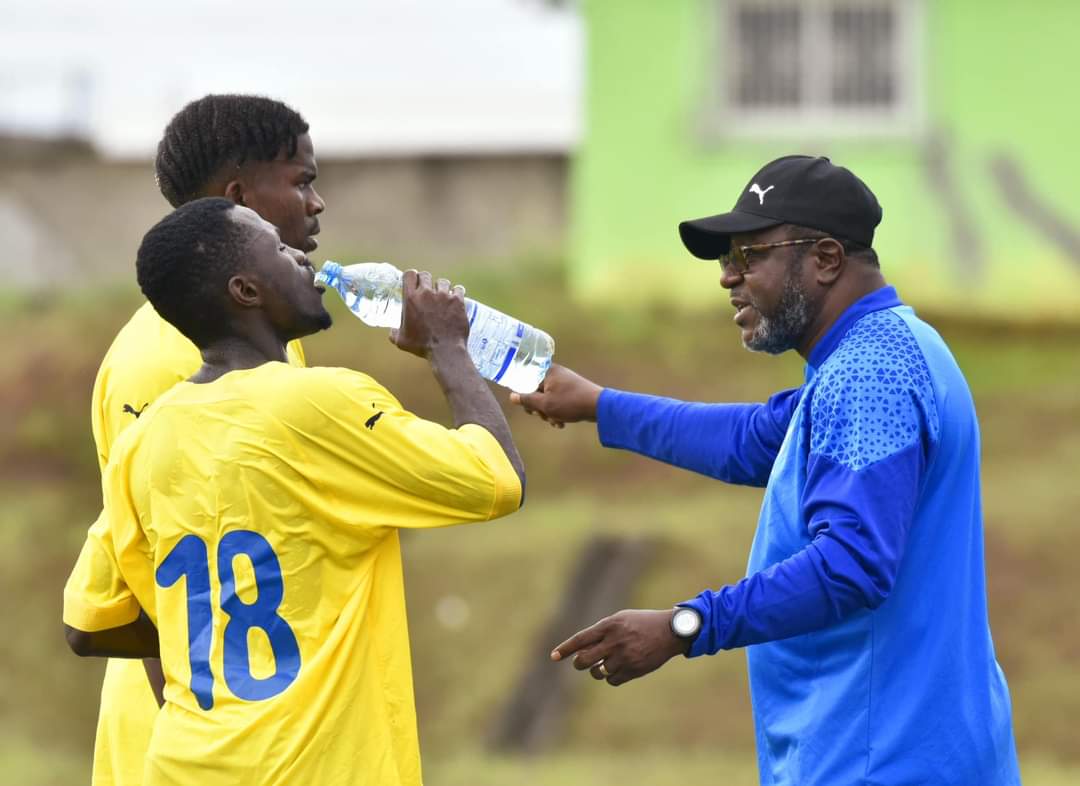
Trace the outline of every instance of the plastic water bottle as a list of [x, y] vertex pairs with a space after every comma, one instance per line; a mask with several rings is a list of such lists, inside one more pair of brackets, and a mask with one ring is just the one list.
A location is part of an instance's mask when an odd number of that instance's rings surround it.
[[[551, 364], [554, 351], [554, 340], [545, 332], [466, 297], [465, 302], [470, 328], [467, 344], [468, 351], [481, 376], [519, 393], [530, 393], [536, 390]], [[396, 328], [400, 326], [402, 311], [402, 272], [389, 263], [362, 263], [344, 266], [328, 260], [317, 275], [316, 282], [339, 293], [346, 305], [359, 319], [371, 326]]]

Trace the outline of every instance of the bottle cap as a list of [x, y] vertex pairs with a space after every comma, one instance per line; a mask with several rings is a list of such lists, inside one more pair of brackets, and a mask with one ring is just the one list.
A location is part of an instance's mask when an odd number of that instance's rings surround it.
[[333, 261], [327, 260], [320, 271], [316, 274], [315, 283], [331, 287], [335, 287], [341, 272], [341, 265]]

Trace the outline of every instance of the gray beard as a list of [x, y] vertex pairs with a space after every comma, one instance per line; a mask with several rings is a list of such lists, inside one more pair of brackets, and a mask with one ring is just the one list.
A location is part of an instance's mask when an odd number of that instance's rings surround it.
[[759, 320], [749, 339], [743, 341], [744, 347], [750, 351], [780, 354], [797, 346], [800, 338], [805, 334], [811, 320], [809, 299], [798, 275], [798, 265], [792, 265], [785, 281], [780, 301], [774, 314], [767, 315], [753, 304], [759, 315]]

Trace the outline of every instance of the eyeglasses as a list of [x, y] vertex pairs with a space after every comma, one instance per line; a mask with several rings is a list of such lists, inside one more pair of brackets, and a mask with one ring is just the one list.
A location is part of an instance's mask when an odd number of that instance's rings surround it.
[[792, 239], [770, 243], [765, 243], [737, 246], [732, 246], [729, 253], [720, 257], [719, 262], [725, 275], [736, 273], [741, 276], [749, 272], [752, 261], [751, 254], [761, 254], [773, 248], [813, 243], [825, 238], [823, 237], [810, 238]]

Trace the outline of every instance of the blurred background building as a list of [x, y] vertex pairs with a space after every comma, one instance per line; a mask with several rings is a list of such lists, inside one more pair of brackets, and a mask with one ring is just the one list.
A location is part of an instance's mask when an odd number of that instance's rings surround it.
[[[561, 256], [578, 295], [658, 298], [699, 305], [708, 296], [674, 233], [678, 220], [726, 210], [760, 163], [793, 151], [827, 155], [864, 177], [886, 209], [877, 243], [890, 278], [917, 305], [1028, 320], [1074, 319], [1080, 306], [1080, 207], [1067, 196], [1070, 173], [1080, 173], [1080, 153], [1066, 130], [1077, 124], [1077, 110], [1056, 89], [1080, 64], [1071, 38], [1080, 26], [1080, 6], [1068, 0], [1035, 0], [1022, 6], [997, 0], [587, 0], [466, 0], [462, 2], [317, 2], [306, 15], [284, 1], [229, 5], [197, 0], [180, 13], [166, 5], [112, 0], [90, 6], [47, 0], [9, 5], [0, 34], [0, 132], [5, 140], [0, 188], [0, 223], [22, 265], [8, 264], [8, 284], [36, 285], [28, 268], [37, 263], [123, 281], [141, 230], [163, 212], [147, 166], [166, 121], [187, 101], [214, 90], [251, 91], [280, 97], [298, 108], [311, 123], [329, 202], [322, 254], [347, 258], [392, 255], [406, 264], [481, 263], [516, 255]], [[656, 287], [655, 268], [665, 270], [664, 285]]]
[[826, 155], [864, 178], [885, 208], [876, 242], [887, 277], [913, 303], [1021, 319], [1075, 319], [1080, 312], [1080, 203], [1068, 197], [1070, 179], [1080, 173], [1080, 151], [1068, 131], [1080, 121], [1074, 101], [1062, 100], [1062, 77], [1080, 69], [1080, 51], [1072, 41], [1080, 25], [1080, 4], [1063, 0], [1035, 0], [1026, 4], [973, 0], [689, 0], [663, 3], [628, 0], [590, 0], [583, 4], [588, 54], [583, 142], [575, 159], [572, 263], [576, 285], [585, 292], [610, 287], [656, 289], [656, 268], [665, 270], [665, 286], [682, 301], [705, 297], [674, 231], [678, 220], [726, 211], [761, 163], [792, 152]]
[[301, 6], [281, 0], [228, 4], [199, 0], [182, 5], [108, 0], [90, 6], [58, 0], [0, 4], [0, 225], [15, 250], [4, 264], [7, 286], [35, 287], [43, 283], [31, 270], [42, 265], [104, 281], [129, 282], [134, 251], [144, 230], [168, 210], [153, 181], [152, 158], [165, 124], [185, 103], [210, 92], [254, 92], [280, 98], [299, 110], [310, 123], [322, 172], [318, 186], [332, 208], [325, 214], [322, 254], [347, 258], [392, 256], [404, 265], [490, 260], [520, 253], [562, 253], [565, 238], [567, 155], [580, 137], [581, 23], [576, 14], [534, 0], [496, 0], [361, 2], [326, 0]]

